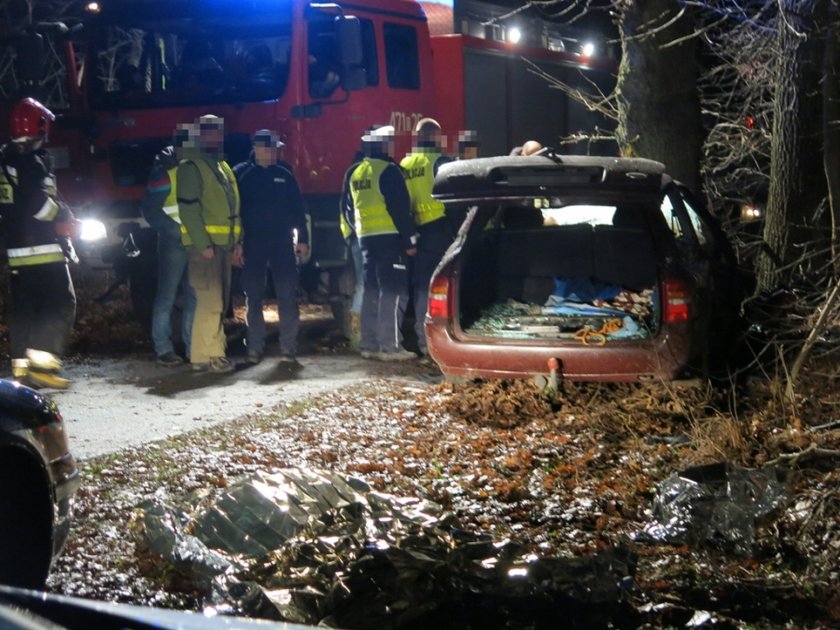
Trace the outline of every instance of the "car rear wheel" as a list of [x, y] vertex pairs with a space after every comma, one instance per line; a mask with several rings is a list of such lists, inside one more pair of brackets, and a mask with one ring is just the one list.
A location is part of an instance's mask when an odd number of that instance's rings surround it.
[[52, 552], [52, 500], [44, 471], [27, 452], [12, 448], [0, 453], [0, 583], [26, 588], [40, 589], [44, 587], [51, 564]]

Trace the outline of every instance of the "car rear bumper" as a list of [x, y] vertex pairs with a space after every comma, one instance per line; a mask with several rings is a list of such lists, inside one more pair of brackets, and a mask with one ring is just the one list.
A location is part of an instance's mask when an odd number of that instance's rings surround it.
[[426, 320], [426, 335], [429, 353], [446, 377], [454, 378], [528, 378], [549, 373], [548, 361], [557, 358], [559, 365], [557, 377], [568, 380], [626, 382], [662, 380], [671, 381], [681, 377], [690, 360], [689, 349], [680, 330], [664, 330], [652, 340], [611, 340], [602, 346], [585, 345], [581, 342], [546, 343], [541, 341], [456, 337], [445, 323]]
[[53, 558], [57, 557], [62, 550], [68, 536], [72, 518], [73, 506], [73, 499], [80, 485], [81, 479], [80, 474], [73, 456], [68, 453], [52, 462], [51, 466], [55, 483], [55, 498], [53, 532]]

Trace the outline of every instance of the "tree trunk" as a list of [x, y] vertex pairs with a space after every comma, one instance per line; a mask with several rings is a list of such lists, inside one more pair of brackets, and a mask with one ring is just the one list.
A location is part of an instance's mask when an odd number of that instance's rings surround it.
[[691, 11], [679, 16], [680, 6], [676, 0], [645, 0], [622, 3], [620, 21], [623, 54], [618, 75], [619, 119], [617, 132], [621, 154], [650, 158], [665, 163], [670, 174], [692, 188], [699, 189], [699, 170], [703, 138], [698, 88], [697, 41], [695, 37], [683, 38], [693, 33], [694, 27]]
[[835, 14], [830, 28], [827, 34], [824, 57], [823, 122], [824, 148], [823, 165], [827, 183], [831, 222], [831, 254], [834, 261], [834, 274], [840, 274], [840, 216], [840, 143], [840, 33], [838, 29], [837, 15]]
[[771, 151], [771, 174], [763, 236], [765, 246], [757, 260], [757, 292], [767, 291], [785, 285], [798, 271], [798, 261], [808, 244], [813, 245], [819, 233], [815, 223], [818, 208], [826, 193], [825, 177], [821, 162], [821, 109], [820, 86], [823, 39], [818, 35], [828, 0], [780, 0], [781, 15], [778, 30], [776, 85], [773, 113], [773, 129]]

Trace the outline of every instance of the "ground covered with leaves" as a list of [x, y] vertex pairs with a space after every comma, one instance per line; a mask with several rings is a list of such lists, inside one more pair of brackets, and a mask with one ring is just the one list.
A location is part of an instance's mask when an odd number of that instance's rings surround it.
[[[186, 504], [256, 472], [298, 468], [349, 474], [390, 495], [430, 499], [455, 518], [447, 525], [499, 543], [515, 541], [537, 558], [581, 558], [620, 548], [633, 557], [631, 581], [622, 588], [623, 608], [602, 623], [618, 627], [702, 626], [731, 627], [831, 627], [840, 624], [840, 430], [829, 415], [840, 398], [815, 390], [804, 396], [802, 428], [794, 430], [784, 398], [763, 380], [749, 381], [735, 391], [706, 388], [676, 389], [660, 385], [590, 385], [562, 383], [557, 392], [545, 392], [526, 382], [480, 382], [467, 385], [429, 384], [413, 378], [409, 368], [404, 378], [378, 379], [362, 390], [340, 391], [300, 405], [280, 408], [271, 420], [245, 418], [224, 426], [84, 463], [75, 526], [49, 584], [53, 592], [107, 600], [192, 609], [200, 608], [205, 596], [186, 575], [151, 556], [136, 536], [139, 506], [150, 499]], [[724, 470], [769, 470], [781, 489], [768, 508], [739, 521], [726, 507], [708, 514], [712, 527], [679, 527], [668, 536], [657, 536], [655, 503], [662, 501], [661, 484], [679, 470], [722, 471], [714, 463], [726, 463]], [[389, 614], [373, 614], [343, 627], [411, 627], [394, 607]], [[734, 508], [760, 503], [763, 496], [754, 490], [750, 497], [733, 495]], [[499, 617], [494, 627], [556, 627], [537, 621], [525, 625]], [[704, 511], [693, 504], [690, 510], [702, 520]], [[748, 525], [731, 538], [724, 532]], [[468, 627], [460, 622], [441, 627]]]
[[[840, 432], [835, 412], [840, 402], [836, 362], [828, 355], [804, 373], [791, 400], [779, 376], [754, 368], [755, 376], [724, 386], [609, 385], [562, 383], [556, 391], [544, 391], [529, 382], [492, 381], [453, 386], [430, 377], [435, 368], [413, 364], [380, 370], [366, 387], [344, 390], [252, 417], [81, 463], [84, 482], [77, 496], [75, 521], [63, 555], [58, 559], [48, 585], [51, 592], [103, 600], [200, 611], [211, 599], [194, 576], [150, 553], [141, 533], [144, 508], [155, 502], [185, 507], [208, 501], [257, 473], [306, 469], [356, 479], [409, 505], [414, 497], [436, 504], [435, 521], [412, 541], [426, 545], [410, 557], [371, 556], [384, 548], [383, 541], [320, 540], [333, 550], [328, 554], [312, 542], [295, 548], [296, 557], [275, 553], [236, 578], [266, 583], [266, 589], [292, 584], [306, 602], [329, 602], [331, 594], [318, 591], [328, 580], [358, 584], [358, 561], [375, 558], [404, 589], [396, 593], [383, 583], [367, 584], [370, 609], [333, 625], [349, 628], [464, 628], [647, 627], [827, 628], [840, 626]], [[80, 303], [71, 354], [147, 355], [152, 352], [146, 332], [129, 314], [124, 286], [107, 302], [95, 302], [103, 287], [79, 278]], [[516, 585], [483, 595], [462, 569], [481, 558], [486, 566], [503, 566], [508, 552], [533, 570], [526, 594]], [[599, 593], [588, 573], [598, 563], [562, 565], [563, 580], [575, 582], [559, 599], [545, 597], [558, 572], [539, 560], [582, 561], [607, 558], [607, 577], [620, 576]], [[426, 617], [412, 616], [408, 604], [435, 590], [457, 593], [463, 602], [425, 600]], [[264, 616], [283, 619], [283, 606], [267, 606]], [[311, 615], [285, 618], [314, 624], [324, 620]], [[448, 554], [449, 572], [434, 554], [442, 548]], [[6, 331], [0, 327], [0, 349], [6, 349]], [[601, 607], [601, 617], [579, 616]], [[495, 602], [492, 616], [477, 613]], [[345, 565], [350, 550], [358, 556]]]

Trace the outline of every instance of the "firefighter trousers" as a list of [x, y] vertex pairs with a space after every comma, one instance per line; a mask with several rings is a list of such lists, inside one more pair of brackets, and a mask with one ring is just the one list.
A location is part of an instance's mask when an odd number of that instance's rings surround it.
[[401, 328], [408, 301], [409, 281], [407, 267], [407, 258], [398, 235], [380, 235], [362, 238], [361, 245], [363, 258], [364, 282], [361, 315], [361, 331], [360, 350], [365, 351], [391, 353], [401, 351], [403, 338]]
[[194, 364], [208, 363], [211, 358], [225, 356], [226, 339], [223, 326], [223, 319], [230, 293], [231, 273], [231, 250], [221, 246], [214, 246], [214, 257], [208, 260], [203, 257], [201, 251], [190, 247], [188, 266], [189, 283], [195, 293], [196, 305], [191, 334], [190, 361]]
[[9, 321], [10, 350], [12, 359], [25, 358], [27, 348], [46, 351], [60, 357], [64, 351], [74, 323], [76, 304], [75, 292], [67, 264], [61, 263], [49, 263], [15, 268], [11, 270], [9, 285], [10, 300]]

